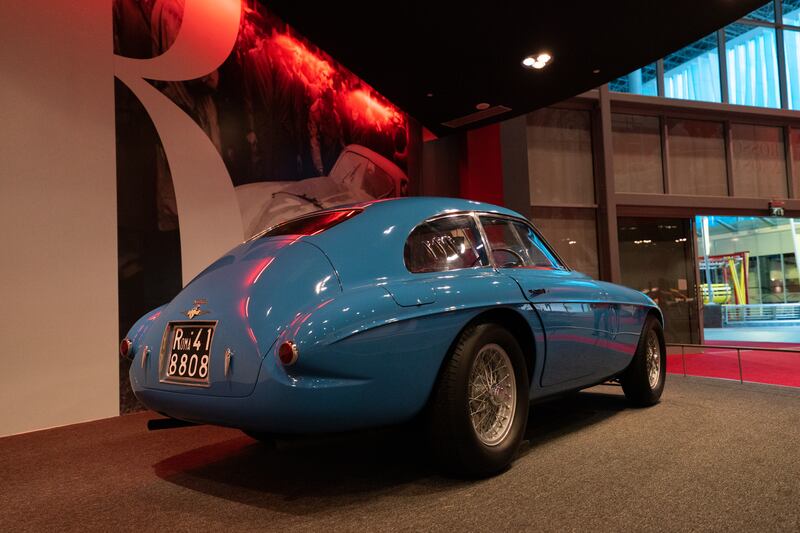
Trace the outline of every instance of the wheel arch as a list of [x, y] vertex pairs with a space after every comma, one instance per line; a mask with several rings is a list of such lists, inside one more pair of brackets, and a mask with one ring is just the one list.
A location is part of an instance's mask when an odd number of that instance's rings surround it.
[[525, 362], [527, 374], [532, 387], [535, 370], [536, 358], [535, 340], [533, 332], [525, 317], [516, 310], [506, 307], [485, 309], [474, 316], [457, 331], [450, 343], [444, 357], [440, 361], [438, 370], [422, 413], [429, 411], [430, 404], [448, 359], [465, 330], [480, 323], [493, 322], [508, 328], [520, 344]]
[[[532, 384], [536, 358], [536, 353], [534, 335], [528, 322], [518, 311], [505, 307], [488, 309], [478, 314], [459, 330], [448, 349], [448, 354], [451, 353], [463, 332], [468, 328], [477, 324], [490, 322], [498, 324], [508, 329], [518, 341], [523, 352], [526, 365], [526, 371]], [[443, 367], [446, 360], [442, 360]]]
[[663, 314], [659, 308], [650, 308], [645, 317], [644, 323], [642, 327], [644, 328], [647, 323], [647, 318], [652, 317], [657, 321], [661, 329], [660, 335], [658, 335], [661, 346], [662, 351], [666, 352], [666, 337], [664, 329], [665, 325]]
[[647, 313], [645, 318], [652, 316], [658, 321], [663, 328], [665, 325], [663, 314], [659, 308], [655, 307], [650, 307]]

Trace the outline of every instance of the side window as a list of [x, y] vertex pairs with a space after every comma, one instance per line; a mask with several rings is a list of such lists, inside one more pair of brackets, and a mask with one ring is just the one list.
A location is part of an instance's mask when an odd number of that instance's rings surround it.
[[473, 218], [467, 215], [459, 215], [440, 218], [422, 223], [413, 230], [406, 241], [404, 252], [404, 258], [407, 269], [413, 273], [444, 271], [482, 266], [488, 266], [489, 262]]
[[501, 268], [525, 268], [556, 269], [561, 267], [555, 257], [530, 226], [521, 222], [501, 217], [481, 216], [480, 219], [492, 250], [493, 258], [497, 266]]

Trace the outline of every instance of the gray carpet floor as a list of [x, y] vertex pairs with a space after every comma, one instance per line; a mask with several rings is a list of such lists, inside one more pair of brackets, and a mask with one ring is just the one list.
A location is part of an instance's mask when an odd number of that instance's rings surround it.
[[603, 386], [532, 408], [525, 444], [512, 468], [499, 476], [478, 482], [450, 479], [439, 475], [412, 431], [404, 429], [292, 443], [272, 450], [233, 430], [203, 426], [147, 432], [144, 424], [153, 414], [143, 413], [0, 439], [0, 531], [39, 530], [169, 531], [194, 530], [283, 530], [354, 531], [359, 530], [600, 531], [800, 531], [800, 390], [671, 376], [661, 404], [647, 409], [629, 409], [618, 387]]

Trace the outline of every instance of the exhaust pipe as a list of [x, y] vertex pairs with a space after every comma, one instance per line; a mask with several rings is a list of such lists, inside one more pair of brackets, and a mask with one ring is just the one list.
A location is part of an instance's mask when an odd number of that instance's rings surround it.
[[147, 430], [152, 431], [161, 430], [200, 425], [195, 423], [172, 418], [162, 418], [160, 419], [151, 419], [147, 421]]

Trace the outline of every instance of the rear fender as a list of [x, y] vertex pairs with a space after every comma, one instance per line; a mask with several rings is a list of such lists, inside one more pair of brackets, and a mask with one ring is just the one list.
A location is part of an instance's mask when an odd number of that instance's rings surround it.
[[[305, 317], [339, 295], [341, 290], [335, 271], [326, 256], [315, 246], [291, 239], [266, 239], [240, 245], [194, 280], [167, 305], [160, 309], [151, 326], [137, 335], [137, 343], [151, 347], [151, 358], [131, 367], [131, 382], [142, 386], [165, 391], [214, 396], [247, 396], [254, 390], [265, 354], [271, 353], [276, 340], [285, 330], [303, 322]], [[202, 306], [200, 321], [213, 321], [216, 325], [211, 348], [208, 386], [189, 387], [162, 379], [168, 354], [164, 344], [169, 321], [188, 322], [187, 310]]]
[[[429, 312], [430, 306], [411, 308], [398, 306], [389, 293], [382, 288], [374, 286], [351, 290], [310, 314], [297, 324], [284, 330], [271, 354], [264, 362], [264, 367], [276, 381], [298, 388], [334, 388], [358, 390], [359, 399], [350, 399], [357, 404], [350, 407], [350, 412], [373, 413], [385, 420], [398, 421], [410, 418], [420, 412], [426, 404], [441, 365], [453, 340], [466, 323], [485, 308]], [[278, 361], [276, 348], [287, 339], [296, 343], [299, 355], [295, 364], [284, 368]]]
[[129, 330], [125, 337], [132, 341], [132, 353], [136, 354], [141, 347], [143, 339], [154, 324], [158, 324], [159, 319], [162, 311], [166, 305], [165, 304], [150, 311], [137, 320]]

